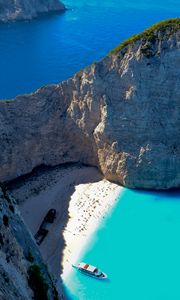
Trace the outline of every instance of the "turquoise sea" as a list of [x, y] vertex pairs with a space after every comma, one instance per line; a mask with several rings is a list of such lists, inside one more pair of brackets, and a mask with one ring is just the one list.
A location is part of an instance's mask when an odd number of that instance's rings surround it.
[[[101, 58], [124, 39], [143, 30], [154, 23], [163, 19], [180, 16], [180, 0], [63, 0], [69, 10], [62, 14], [55, 14], [32, 21], [9, 24], [0, 24], [0, 99], [14, 97], [18, 94], [29, 92], [45, 84], [58, 82], [66, 79], [80, 69]], [[117, 205], [104, 221], [83, 252], [80, 260], [97, 265], [109, 275], [109, 281], [102, 282], [84, 276], [73, 269], [70, 275], [64, 282], [69, 300], [180, 300], [180, 192], [151, 192], [133, 191], [125, 189], [119, 197]]]
[[101, 58], [124, 39], [135, 33], [142, 31], [147, 27], [156, 22], [168, 18], [180, 16], [180, 0], [64, 0], [64, 2], [69, 9], [66, 13], [53, 15], [32, 21], [0, 25], [0, 99], [15, 97], [17, 94], [30, 92], [43, 85], [50, 83], [55, 83], [66, 79], [82, 68]]
[[180, 228], [180, 191], [162, 192], [152, 192], [136, 191], [125, 189], [118, 199], [117, 204], [102, 223], [96, 234], [92, 237], [80, 258], [80, 261], [84, 261], [97, 266], [109, 275], [109, 280], [105, 281], [100, 281], [90, 277], [85, 276], [74, 269], [65, 282], [66, 291], [69, 300], [174, 300], [180, 300], [180, 240], [179, 236]]

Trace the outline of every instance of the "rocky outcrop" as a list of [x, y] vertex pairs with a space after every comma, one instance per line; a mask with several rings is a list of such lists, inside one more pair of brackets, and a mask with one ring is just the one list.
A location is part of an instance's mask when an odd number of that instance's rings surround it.
[[117, 182], [128, 187], [137, 188], [167, 189], [180, 186], [180, 67], [180, 20], [176, 19], [161, 23], [125, 43], [99, 62], [78, 73], [72, 78], [60, 84], [43, 87], [32, 94], [20, 96], [13, 101], [4, 101], [0, 103], [0, 181], [7, 181], [29, 172], [35, 167], [42, 164], [47, 165], [55, 165], [70, 162], [78, 162], [98, 166], [106, 178]]
[[18, 20], [29, 20], [33, 18], [38, 16], [38, 14], [56, 11], [61, 11], [65, 10], [65, 7], [63, 3], [58, 0], [0, 0], [0, 21], [4, 22]]
[[21, 217], [15, 202], [7, 193], [5, 190], [0, 188], [0, 299], [3, 300], [21, 300], [39, 299], [48, 300], [59, 299], [52, 280], [43, 262], [38, 248], [35, 243], [35, 242], [23, 221]]

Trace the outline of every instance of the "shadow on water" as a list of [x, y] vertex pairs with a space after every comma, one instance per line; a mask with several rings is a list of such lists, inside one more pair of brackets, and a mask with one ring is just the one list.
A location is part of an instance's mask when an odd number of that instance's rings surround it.
[[63, 291], [65, 299], [72, 300], [74, 300], [74, 296], [69, 290], [68, 293], [65, 287]]
[[[175, 189], [163, 190], [152, 191], [154, 190], [144, 190], [140, 189], [132, 190], [128, 190], [134, 192], [136, 194], [143, 195], [147, 195], [152, 196], [153, 200], [158, 201], [180, 201], [180, 189], [178, 188]], [[126, 189], [125, 193], [127, 193], [128, 189]]]

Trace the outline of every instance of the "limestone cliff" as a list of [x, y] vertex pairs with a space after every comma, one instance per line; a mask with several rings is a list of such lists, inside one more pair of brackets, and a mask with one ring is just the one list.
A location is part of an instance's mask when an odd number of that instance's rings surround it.
[[180, 19], [174, 19], [161, 23], [126, 41], [101, 61], [81, 71], [70, 79], [59, 84], [43, 87], [32, 94], [19, 96], [13, 101], [6, 101], [0, 102], [0, 170], [0, 181], [7, 181], [29, 172], [35, 167], [42, 164], [47, 165], [55, 165], [70, 162], [78, 162], [98, 166], [107, 179], [116, 181], [128, 187], [160, 189], [179, 187], [180, 183], [180, 50]]
[[65, 7], [63, 3], [58, 0], [0, 0], [0, 21], [4, 22], [18, 20], [28, 20], [38, 16], [38, 14], [53, 11], [61, 11], [65, 10]]
[[43, 263], [39, 250], [34, 240], [25, 225], [19, 213], [18, 209], [14, 200], [9, 196], [5, 190], [0, 188], [0, 300], [29, 300], [33, 299], [44, 300], [57, 300], [59, 299], [52, 280], [48, 273], [47, 269]]

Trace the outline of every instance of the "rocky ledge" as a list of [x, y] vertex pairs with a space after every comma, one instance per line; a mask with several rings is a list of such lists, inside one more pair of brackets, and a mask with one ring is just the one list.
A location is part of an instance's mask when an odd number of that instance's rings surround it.
[[180, 187], [180, 67], [180, 19], [171, 19], [155, 25], [144, 32], [131, 38], [119, 46], [101, 61], [79, 72], [73, 77], [63, 83], [43, 87], [31, 94], [19, 96], [14, 101], [0, 101], [0, 158], [1, 164], [0, 181], [8, 181], [29, 172], [38, 165], [56, 165], [71, 162], [80, 162], [98, 167], [107, 179], [118, 182], [122, 185], [133, 188], [166, 189]]
[[56, 11], [64, 11], [65, 7], [63, 3], [58, 0], [0, 0], [0, 20], [1, 22], [5, 22], [19, 20], [29, 20], [38, 16], [38, 14]]
[[28, 300], [32, 299], [37, 300], [59, 300], [63, 297], [59, 296], [52, 279], [49, 274], [47, 269], [42, 260], [40, 252], [31, 234], [24, 223], [17, 208], [15, 200], [9, 196], [4, 186], [0, 184], [0, 300]]

